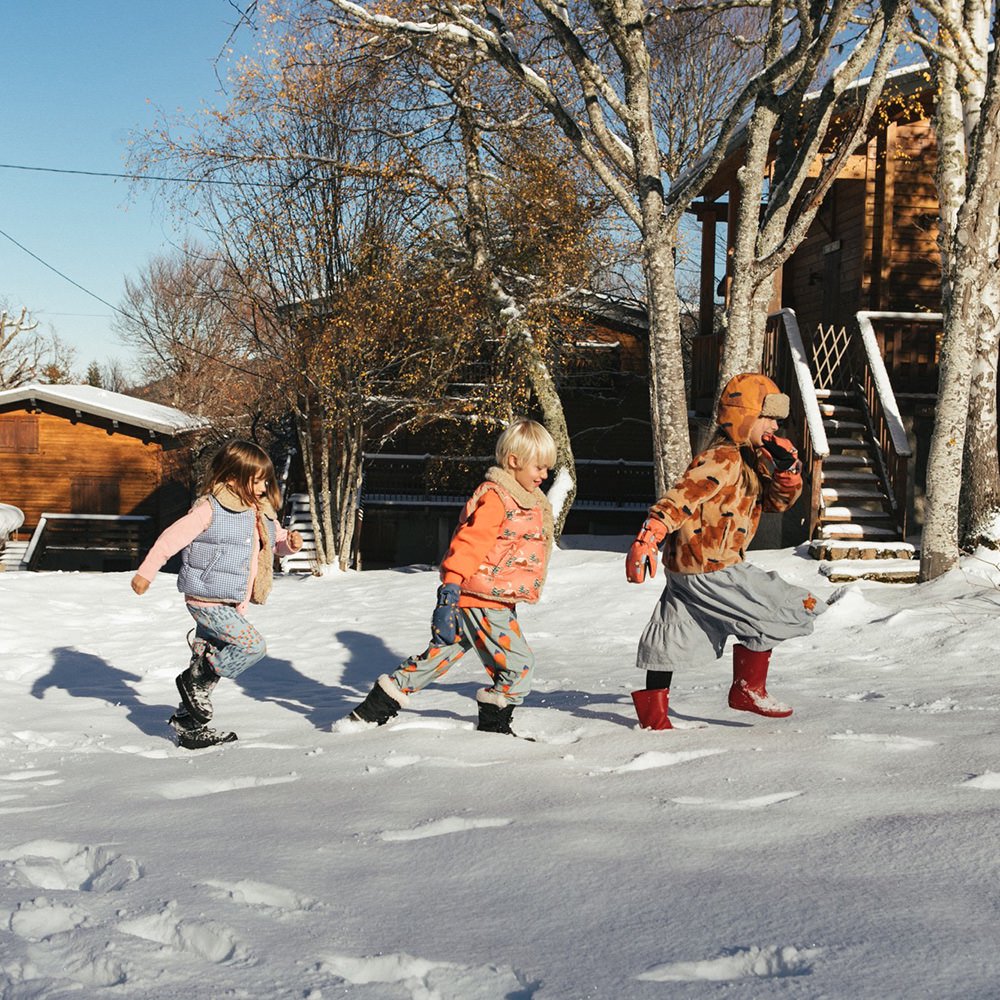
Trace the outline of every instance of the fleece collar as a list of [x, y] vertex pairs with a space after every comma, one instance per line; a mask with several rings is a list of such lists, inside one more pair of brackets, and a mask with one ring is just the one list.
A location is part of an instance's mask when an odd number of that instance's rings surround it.
[[537, 488], [531, 491], [524, 489], [510, 473], [497, 466], [493, 466], [488, 469], [485, 476], [486, 480], [496, 483], [509, 493], [518, 505], [524, 509], [532, 509], [547, 501], [543, 492]]
[[[227, 486], [221, 485], [212, 489], [212, 494], [219, 503], [228, 510], [241, 513], [251, 509], [250, 505], [246, 504], [238, 495]], [[277, 515], [267, 498], [261, 498], [259, 508], [260, 513], [271, 520], [277, 520]]]

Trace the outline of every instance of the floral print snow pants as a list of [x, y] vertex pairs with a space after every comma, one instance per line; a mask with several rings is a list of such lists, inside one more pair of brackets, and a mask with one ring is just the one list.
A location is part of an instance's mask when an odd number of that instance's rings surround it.
[[234, 607], [227, 605], [201, 606], [186, 604], [187, 609], [196, 623], [196, 641], [200, 639], [208, 645], [206, 660], [222, 676], [234, 678], [261, 659], [266, 653], [266, 644], [263, 636]]
[[521, 633], [514, 608], [499, 609], [473, 607], [458, 609], [458, 629], [455, 643], [440, 646], [432, 644], [422, 654], [408, 658], [391, 676], [400, 689], [407, 694], [419, 691], [432, 681], [439, 678], [470, 649], [474, 648], [493, 682], [488, 689], [502, 694], [509, 704], [520, 705], [530, 690], [534, 664], [534, 655]]

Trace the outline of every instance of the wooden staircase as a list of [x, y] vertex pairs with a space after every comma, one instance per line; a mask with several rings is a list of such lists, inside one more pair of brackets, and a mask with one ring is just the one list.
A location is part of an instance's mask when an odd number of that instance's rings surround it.
[[809, 520], [809, 554], [824, 563], [819, 570], [833, 581], [868, 579], [913, 583], [920, 571], [914, 546], [906, 541], [906, 486], [908, 447], [870, 322], [860, 313], [857, 331], [819, 328], [806, 346], [792, 311], [787, 309], [769, 319], [769, 340], [765, 352], [765, 367], [788, 392], [793, 402], [788, 428], [804, 442], [800, 453], [810, 501]]
[[889, 508], [877, 467], [877, 445], [869, 434], [857, 393], [818, 389], [817, 394], [830, 453], [822, 462], [818, 540], [845, 543], [862, 541], [883, 543], [900, 540], [894, 517]]

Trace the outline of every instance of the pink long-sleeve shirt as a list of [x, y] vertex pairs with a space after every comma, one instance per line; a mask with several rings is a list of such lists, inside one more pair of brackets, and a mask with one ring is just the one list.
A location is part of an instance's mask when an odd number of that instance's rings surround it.
[[[136, 572], [140, 576], [151, 582], [166, 562], [188, 545], [210, 526], [212, 519], [212, 506], [207, 498], [201, 498], [188, 513], [180, 518], [161, 533]], [[260, 551], [260, 540], [258, 532], [254, 531], [251, 557], [245, 598], [235, 609], [242, 615], [247, 609], [257, 572], [257, 558]], [[292, 550], [287, 543], [288, 531], [275, 521], [276, 537], [275, 552], [280, 556], [291, 554]], [[185, 595], [185, 602], [198, 606], [209, 606], [223, 602], [207, 601], [203, 598]]]

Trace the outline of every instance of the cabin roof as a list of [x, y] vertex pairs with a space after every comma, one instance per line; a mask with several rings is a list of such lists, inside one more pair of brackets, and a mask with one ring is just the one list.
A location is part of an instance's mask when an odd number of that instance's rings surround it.
[[203, 429], [209, 426], [210, 421], [172, 407], [84, 384], [50, 384], [31, 383], [0, 392], [0, 407], [23, 401], [39, 401], [109, 419], [162, 434], [175, 435]]
[[[924, 60], [892, 69], [887, 73], [882, 98], [901, 97], [928, 91], [930, 87], [928, 79], [929, 64]], [[725, 154], [715, 173], [704, 181], [703, 188], [714, 200], [723, 192], [712, 189], [712, 182], [726, 171], [735, 155], [741, 151], [746, 142], [752, 108], [747, 113], [725, 146]], [[691, 176], [697, 174], [715, 151], [716, 146], [712, 145], [688, 168], [681, 171], [674, 183], [675, 189], [683, 186]], [[845, 93], [856, 92], [860, 94], [866, 92], [872, 78], [868, 76], [855, 81], [845, 89]], [[823, 92], [818, 89], [805, 94], [805, 102], [815, 101]]]

